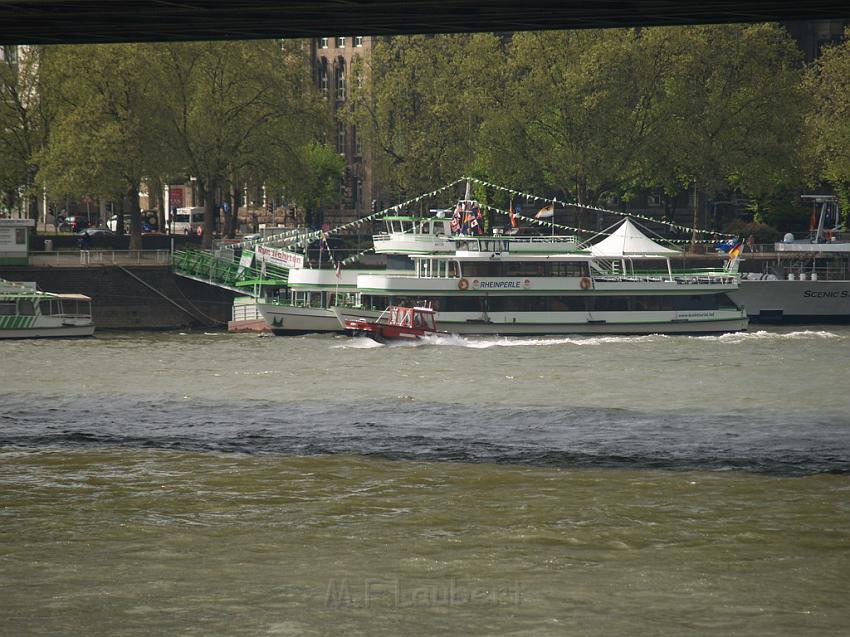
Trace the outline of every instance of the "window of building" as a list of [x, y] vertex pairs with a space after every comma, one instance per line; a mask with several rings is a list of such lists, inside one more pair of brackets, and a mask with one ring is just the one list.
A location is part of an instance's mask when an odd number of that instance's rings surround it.
[[353, 40], [355, 48], [356, 47], [362, 47], [363, 45], [363, 36], [354, 36]]
[[336, 67], [335, 72], [336, 75], [335, 80], [336, 98], [339, 100], [346, 100], [345, 71], [344, 62], [340, 61], [339, 65]]
[[652, 207], [660, 207], [662, 204], [661, 200], [661, 196], [657, 194], [650, 194], [647, 198], [647, 206]]
[[336, 47], [339, 48], [345, 48], [345, 37], [336, 37]]
[[319, 48], [323, 49], [327, 49], [328, 47], [328, 38], [326, 37], [322, 37], [324, 38], [319, 38]]
[[324, 97], [328, 97], [329, 83], [328, 79], [327, 60], [322, 59], [319, 65], [319, 89], [321, 93]]
[[341, 121], [337, 123], [337, 145], [336, 143], [338, 153], [344, 155], [346, 150], [346, 127], [345, 123]]
[[362, 156], [362, 141], [356, 126], [352, 126], [352, 133], [354, 152], [355, 156]]

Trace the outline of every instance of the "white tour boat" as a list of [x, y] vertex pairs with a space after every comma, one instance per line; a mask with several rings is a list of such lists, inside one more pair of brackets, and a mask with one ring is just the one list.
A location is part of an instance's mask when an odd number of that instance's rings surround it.
[[[329, 263], [329, 268], [309, 268], [303, 256], [300, 262], [290, 262], [286, 297], [256, 302], [256, 307], [275, 335], [292, 335], [308, 333], [343, 332], [342, 328], [331, 306], [352, 304], [357, 290], [357, 279], [360, 274], [375, 273], [370, 270], [341, 270], [338, 274]], [[373, 236], [374, 251], [387, 259], [386, 269], [381, 273], [404, 275], [413, 273], [416, 267], [413, 257], [417, 255], [454, 254], [456, 249], [457, 232], [465, 232], [477, 238], [483, 227], [477, 223], [482, 220], [479, 203], [467, 198], [458, 202], [451, 218], [447, 218], [444, 211], [432, 211], [431, 216], [424, 217], [393, 215], [382, 217], [383, 231]], [[547, 254], [573, 251], [578, 248], [578, 239], [575, 235], [534, 234], [514, 228], [489, 238], [498, 242], [499, 249], [516, 254]], [[282, 251], [270, 249], [269, 253]], [[527, 234], [513, 234], [514, 231]]]
[[[680, 253], [651, 241], [627, 219], [610, 236], [582, 251], [558, 254], [518, 254], [509, 252], [496, 237], [455, 237], [456, 251], [450, 254], [412, 255], [415, 267], [412, 273], [363, 273], [357, 277], [360, 307], [334, 307], [342, 327], [346, 321], [374, 318], [389, 305], [420, 305], [423, 301], [435, 309], [441, 329], [457, 334], [592, 334], [719, 333], [745, 330], [748, 322], [744, 309], [728, 297], [738, 286], [737, 275], [722, 268], [674, 273], [669, 258]], [[647, 269], [653, 263], [661, 267]]]
[[60, 337], [81, 337], [93, 335], [95, 327], [92, 317], [91, 298], [81, 294], [60, 294], [38, 291], [34, 283], [15, 283], [0, 279], [0, 339]]
[[733, 301], [744, 306], [751, 320], [765, 322], [810, 323], [826, 322], [835, 323], [850, 322], [850, 241], [842, 237], [837, 197], [832, 196], [813, 196], [814, 201], [822, 206], [814, 229], [805, 239], [795, 239], [791, 233], [772, 247], [775, 258], [761, 260], [762, 272], [742, 272], [739, 289], [729, 295]]

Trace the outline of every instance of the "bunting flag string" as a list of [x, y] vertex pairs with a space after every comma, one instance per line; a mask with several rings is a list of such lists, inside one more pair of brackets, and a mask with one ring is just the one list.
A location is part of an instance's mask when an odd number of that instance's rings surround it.
[[565, 207], [576, 207], [598, 212], [606, 213], [623, 217], [630, 217], [665, 226], [672, 230], [678, 230], [682, 232], [708, 234], [718, 237], [729, 238], [736, 235], [703, 229], [697, 229], [675, 223], [664, 221], [644, 215], [613, 210], [595, 206], [591, 206], [574, 202], [567, 202], [551, 197], [544, 197], [509, 188], [473, 177], [465, 177], [461, 179], [475, 182], [486, 187], [493, 188], [507, 193], [511, 196], [519, 196], [529, 200], [545, 202], [552, 202]]
[[[527, 216], [514, 212], [513, 214], [517, 219], [541, 226], [596, 236], [609, 236], [613, 233], [608, 232], [604, 232], [569, 226]], [[511, 212], [486, 204], [478, 204], [483, 208], [505, 216], [510, 217]], [[689, 239], [668, 239], [664, 238], [663, 241], [675, 244], [689, 244], [693, 242]], [[695, 242], [697, 243], [713, 244], [713, 240], [708, 239]]]
[[[338, 226], [327, 231], [327, 235], [337, 234], [345, 230], [351, 229], [393, 213], [398, 213], [408, 206], [433, 197], [455, 186], [466, 179], [461, 178], [434, 190], [376, 212], [351, 222]], [[252, 241], [250, 245], [264, 245], [292, 239], [292, 230], [287, 232], [275, 234], [259, 240]], [[325, 231], [319, 230], [298, 235], [295, 241], [302, 240], [306, 243], [325, 234]]]

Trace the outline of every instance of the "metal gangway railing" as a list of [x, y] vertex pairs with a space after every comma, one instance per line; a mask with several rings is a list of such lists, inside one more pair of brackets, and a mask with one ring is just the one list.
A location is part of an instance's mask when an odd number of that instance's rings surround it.
[[216, 253], [203, 250], [188, 249], [184, 250], [175, 250], [172, 257], [172, 268], [176, 274], [199, 281], [238, 292], [250, 296], [259, 296], [261, 286], [285, 286], [288, 280], [288, 269], [267, 263], [262, 267], [241, 264], [235, 253], [225, 252]]

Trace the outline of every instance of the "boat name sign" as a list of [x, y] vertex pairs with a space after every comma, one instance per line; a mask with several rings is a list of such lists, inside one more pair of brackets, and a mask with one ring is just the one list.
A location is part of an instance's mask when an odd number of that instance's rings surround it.
[[528, 289], [532, 286], [530, 279], [524, 279], [523, 281], [515, 280], [491, 280], [485, 281], [477, 279], [472, 280], [472, 288], [477, 290], [480, 289]]

